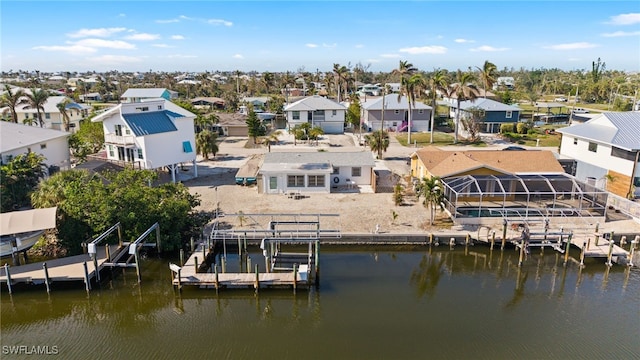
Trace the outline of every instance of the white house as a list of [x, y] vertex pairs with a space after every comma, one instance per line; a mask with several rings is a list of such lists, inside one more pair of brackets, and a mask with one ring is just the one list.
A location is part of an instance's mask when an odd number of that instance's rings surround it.
[[108, 159], [133, 163], [135, 168], [150, 169], [158, 169], [166, 166], [171, 172], [175, 183], [175, 172], [179, 164], [187, 162], [193, 162], [195, 176], [197, 176], [194, 123], [196, 115], [164, 99], [155, 99], [137, 103], [123, 103], [93, 118], [92, 122], [102, 122], [105, 136], [105, 144]]
[[577, 178], [607, 190], [619, 196], [627, 197], [631, 192], [640, 197], [640, 169], [638, 165], [640, 153], [640, 112], [606, 112], [582, 124], [577, 124], [557, 130], [562, 134], [560, 154], [573, 158], [577, 161], [576, 172]]
[[[79, 125], [89, 114], [91, 107], [76, 103], [66, 96], [49, 96], [40, 111], [44, 125], [43, 127], [58, 130], [64, 130], [63, 116], [57, 106], [67, 99], [70, 101], [65, 107], [69, 120], [69, 132], [74, 133], [79, 129]], [[38, 111], [27, 102], [25, 97], [25, 101], [16, 107], [17, 123], [30, 123], [36, 126], [40, 126], [37, 119]], [[31, 91], [27, 89], [25, 91]]]
[[339, 103], [317, 95], [307, 97], [288, 105], [284, 109], [290, 128], [303, 123], [310, 123], [313, 127], [320, 126], [326, 134], [340, 134], [344, 132], [345, 117], [347, 108]]
[[163, 88], [129, 88], [120, 97], [123, 102], [131, 103], [132, 102], [140, 102], [147, 99], [153, 99], [162, 98], [167, 100], [178, 99], [178, 92], [170, 90]]
[[262, 192], [270, 194], [285, 193], [292, 191], [297, 191], [303, 193], [328, 193], [334, 190], [349, 188], [356, 189], [360, 185], [371, 185], [374, 178], [373, 171], [375, 163], [372, 153], [368, 151], [360, 152], [306, 152], [302, 153], [286, 152], [274, 152], [266, 153], [261, 167], [258, 173], [258, 185]]
[[[407, 131], [408, 127], [408, 104], [407, 97], [403, 95], [399, 98], [397, 93], [384, 96], [384, 128], [396, 131]], [[365, 127], [373, 131], [379, 130], [382, 125], [382, 117], [383, 97], [369, 99], [361, 104], [361, 117]], [[417, 101], [412, 104], [411, 113], [411, 132], [417, 132], [430, 131], [430, 120], [432, 108], [421, 102]]]
[[2, 163], [7, 163], [15, 156], [29, 152], [32, 152], [43, 155], [45, 159], [44, 163], [49, 167], [55, 166], [61, 169], [68, 169], [70, 166], [70, 154], [68, 142], [69, 133], [61, 131], [20, 124], [13, 123], [5, 121], [0, 121], [0, 155]]

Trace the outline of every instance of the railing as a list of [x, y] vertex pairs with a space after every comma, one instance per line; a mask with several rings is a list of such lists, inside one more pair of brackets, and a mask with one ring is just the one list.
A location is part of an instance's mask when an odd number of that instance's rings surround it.
[[120, 136], [113, 134], [105, 134], [105, 141], [106, 143], [117, 144], [126, 145], [135, 144], [135, 136], [131, 135]]
[[607, 206], [612, 207], [616, 210], [618, 210], [624, 214], [633, 217], [635, 220], [640, 221], [640, 203], [629, 200], [614, 194], [610, 193], [608, 196]]
[[119, 166], [125, 168], [137, 169], [139, 170], [144, 169], [144, 163], [140, 161], [131, 162], [131, 161], [118, 160], [105, 158], [98, 155], [87, 155], [87, 160], [96, 160], [111, 163]]

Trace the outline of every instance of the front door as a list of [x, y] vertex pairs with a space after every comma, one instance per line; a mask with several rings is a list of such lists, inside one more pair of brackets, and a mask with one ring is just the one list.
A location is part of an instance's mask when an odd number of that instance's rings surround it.
[[124, 161], [125, 159], [125, 148], [123, 147], [117, 147], [118, 153], [118, 160]]
[[277, 176], [270, 176], [269, 179], [269, 191], [270, 193], [277, 192], [278, 188]]
[[127, 161], [132, 162], [133, 162], [135, 158], [134, 155], [134, 149], [130, 148], [127, 148], [126, 151], [127, 157]]

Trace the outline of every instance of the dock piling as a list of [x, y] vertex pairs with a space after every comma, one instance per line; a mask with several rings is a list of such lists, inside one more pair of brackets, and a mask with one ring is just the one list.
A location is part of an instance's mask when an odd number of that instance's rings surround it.
[[[629, 254], [629, 259], [628, 264], [631, 268], [632, 267], [634, 266], [633, 261], [633, 259], [635, 251], [635, 246], [636, 245], [632, 244]], [[635, 240], [631, 242], [635, 242]]]
[[7, 285], [9, 294], [12, 294], [12, 282], [10, 273], [9, 266], [6, 262], [4, 266], [6, 277], [7, 275]]
[[181, 267], [184, 266], [184, 249], [180, 249], [180, 265]]
[[433, 243], [433, 233], [430, 233], [429, 236], [429, 241], [428, 243], [430, 247]]
[[251, 258], [249, 257], [247, 257], [247, 272], [248, 274], [251, 270]]
[[494, 247], [495, 241], [495, 234], [496, 234], [495, 230], [493, 231], [492, 232], [491, 241], [490, 250], [492, 251]]
[[[613, 247], [614, 245], [613, 236], [611, 236], [611, 237], [609, 240], [609, 248], [608, 252], [606, 265], [610, 267], [613, 265], [612, 260]], [[613, 235], [613, 232], [610, 234]]]
[[[134, 255], [135, 259], [136, 274], [137, 274], [138, 283], [141, 283], [141, 273], [139, 261], [139, 251], [137, 247], [136, 246]], [[98, 269], [96, 267], [96, 273], [99, 274], [99, 273]], [[99, 275], [98, 276], [98, 281], [99, 279]]]
[[504, 250], [506, 241], [507, 231], [507, 223], [506, 218], [503, 222], [503, 230], [501, 242], [501, 251]]
[[219, 288], [219, 283], [218, 268], [217, 264], [215, 265], [214, 266], [215, 283], [215, 287], [217, 293]]
[[259, 269], [258, 264], [256, 264], [255, 269], [255, 291], [258, 292], [259, 288]]
[[[98, 265], [97, 254], [93, 254], [92, 257], [95, 274], [98, 284], [100, 281], [100, 276], [98, 268]], [[136, 262], [137, 264], [137, 260], [136, 258]]]
[[107, 260], [109, 263], [111, 260], [110, 247], [107, 243], [105, 246], [106, 261]]
[[570, 249], [571, 242], [572, 236], [574, 234], [570, 233], [566, 241], [565, 253], [564, 260], [564, 266], [566, 266], [568, 262]]
[[522, 239], [520, 245], [520, 251], [519, 258], [518, 267], [521, 267], [523, 263], [524, 256], [525, 240], [526, 239]]
[[293, 264], [293, 291], [295, 295], [296, 290], [297, 276], [297, 271], [298, 267], [297, 264]]
[[581, 249], [580, 260], [580, 266], [583, 267], [584, 267], [585, 249], [587, 245], [586, 241], [585, 243], [584, 241]]
[[89, 292], [91, 289], [90, 280], [88, 270], [87, 263], [85, 260], [83, 263], [85, 286], [87, 292]]
[[194, 259], [194, 265], [195, 269], [194, 272], [197, 273], [198, 271], [198, 259], [196, 256]]
[[50, 293], [50, 280], [47, 265], [45, 261], [43, 264], [43, 266], [45, 279], [45, 283], [47, 291], [47, 293]]

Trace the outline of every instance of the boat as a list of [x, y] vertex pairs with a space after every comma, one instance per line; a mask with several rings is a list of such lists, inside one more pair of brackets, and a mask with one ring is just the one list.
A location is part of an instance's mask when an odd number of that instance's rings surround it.
[[36, 244], [40, 238], [44, 234], [44, 230], [38, 230], [23, 233], [8, 235], [4, 235], [0, 237], [0, 257], [5, 257], [12, 256], [12, 254], [28, 250]]

